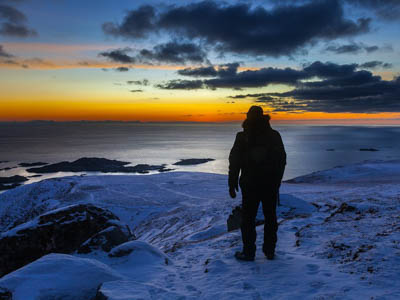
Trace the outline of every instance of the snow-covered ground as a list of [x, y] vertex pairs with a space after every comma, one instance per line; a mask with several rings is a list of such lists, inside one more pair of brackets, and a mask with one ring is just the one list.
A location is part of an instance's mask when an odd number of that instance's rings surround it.
[[50, 254], [0, 279], [0, 285], [14, 291], [14, 299], [87, 299], [95, 294], [100, 283], [105, 282], [101, 289], [102, 293], [112, 299], [400, 299], [400, 161], [380, 162], [376, 161], [336, 168], [304, 176], [281, 185], [281, 205], [278, 209], [280, 222], [276, 260], [267, 261], [261, 251], [263, 226], [258, 227], [258, 250], [255, 262], [238, 262], [233, 257], [234, 252], [241, 249], [240, 231], [226, 233], [226, 220], [234, 206], [240, 204], [240, 198], [230, 199], [227, 192], [227, 176], [205, 173], [175, 172], [144, 176], [79, 176], [50, 179], [8, 191], [0, 195], [0, 233], [47, 211], [77, 203], [91, 203], [110, 210], [130, 226], [138, 240], [124, 244], [111, 251], [132, 250], [132, 255], [111, 258], [102, 252], [86, 254]]

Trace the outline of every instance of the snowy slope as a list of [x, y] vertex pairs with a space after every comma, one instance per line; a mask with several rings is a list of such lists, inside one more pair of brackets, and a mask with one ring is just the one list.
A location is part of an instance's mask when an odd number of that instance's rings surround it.
[[[145, 176], [78, 176], [52, 179], [20, 187], [0, 195], [0, 232], [27, 221], [44, 212], [71, 204], [89, 202], [112, 211], [128, 224], [143, 244], [122, 246], [139, 248], [127, 257], [111, 258], [102, 253], [75, 256], [78, 264], [82, 264], [81, 259], [89, 259], [109, 268], [108, 274], [121, 279], [107, 279], [101, 290], [113, 299], [176, 299], [372, 299], [400, 299], [400, 162], [370, 162], [318, 172], [282, 184], [279, 212], [279, 237], [276, 260], [267, 262], [261, 251], [257, 251], [256, 262], [238, 262], [233, 257], [233, 253], [241, 248], [241, 240], [239, 231], [226, 233], [226, 220], [233, 207], [240, 203], [240, 198], [231, 200], [226, 191], [227, 177], [223, 175], [203, 173], [175, 172]], [[10, 285], [26, 271], [27, 266], [0, 279], [0, 285], [19, 290], [18, 284]], [[258, 226], [258, 249], [261, 249], [262, 226]], [[53, 283], [65, 288], [65, 284]]]

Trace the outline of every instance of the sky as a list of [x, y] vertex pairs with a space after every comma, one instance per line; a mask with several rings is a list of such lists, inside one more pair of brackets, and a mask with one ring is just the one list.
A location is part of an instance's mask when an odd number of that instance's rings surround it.
[[55, 120], [190, 121], [203, 122], [226, 122], [242, 120], [250, 105], [259, 105], [277, 122], [396, 124], [400, 123], [400, 0], [340, 0], [200, 1], [106, 0], [88, 1], [66, 0], [0, 0], [0, 121]]

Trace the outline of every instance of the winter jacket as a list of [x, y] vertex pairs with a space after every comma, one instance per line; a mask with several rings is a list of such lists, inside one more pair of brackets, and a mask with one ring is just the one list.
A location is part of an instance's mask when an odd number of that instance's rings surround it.
[[243, 125], [244, 129], [242, 132], [238, 132], [233, 146], [230, 152], [229, 159], [229, 187], [233, 188], [238, 186], [238, 179], [240, 173], [240, 185], [241, 189], [266, 188], [279, 188], [284, 173], [286, 162], [286, 154], [282, 140], [278, 131], [274, 130], [270, 127], [269, 122], [261, 121], [251, 123], [246, 120]]

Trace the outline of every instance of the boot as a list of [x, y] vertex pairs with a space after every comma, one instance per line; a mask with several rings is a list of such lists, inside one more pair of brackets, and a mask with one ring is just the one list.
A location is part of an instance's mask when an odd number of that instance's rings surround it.
[[275, 255], [275, 245], [269, 247], [263, 246], [263, 251], [265, 255], [268, 260], [273, 260]]
[[246, 261], [253, 261], [255, 260], [255, 256], [254, 255], [250, 255], [243, 252], [237, 251], [235, 254], [235, 258], [239, 260]]

